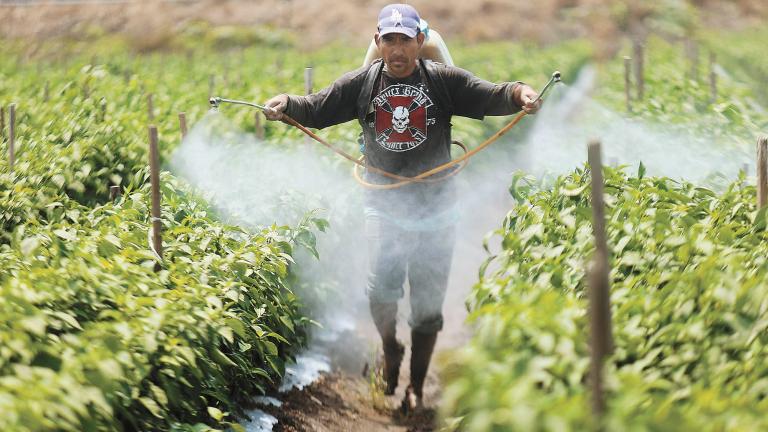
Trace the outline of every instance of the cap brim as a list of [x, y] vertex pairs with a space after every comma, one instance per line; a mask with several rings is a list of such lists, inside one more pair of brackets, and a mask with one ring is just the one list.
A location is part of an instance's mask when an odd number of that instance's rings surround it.
[[394, 27], [387, 27], [379, 29], [379, 35], [382, 36], [392, 33], [398, 33], [406, 35], [409, 37], [414, 38], [418, 34], [417, 30], [410, 28], [399, 26]]

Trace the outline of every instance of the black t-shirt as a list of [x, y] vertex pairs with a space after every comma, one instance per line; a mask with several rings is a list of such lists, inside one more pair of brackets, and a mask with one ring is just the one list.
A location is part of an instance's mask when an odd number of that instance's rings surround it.
[[[517, 112], [521, 109], [514, 103], [512, 95], [516, 82], [495, 84], [480, 79], [460, 68], [433, 63], [429, 69], [430, 77], [421, 65], [408, 77], [400, 79], [389, 76], [385, 70], [377, 77], [362, 127], [365, 140], [364, 154], [367, 164], [395, 174], [412, 177], [451, 160], [451, 116], [456, 115], [479, 119], [487, 115], [505, 115]], [[358, 118], [358, 99], [370, 67], [379, 67], [379, 63], [374, 63], [344, 75], [320, 92], [306, 96], [289, 96], [287, 114], [308, 127], [322, 128]], [[442, 210], [451, 205], [455, 195], [452, 182], [448, 180], [434, 183], [412, 183], [398, 189], [384, 190], [369, 190], [366, 196], [366, 204], [399, 218], [418, 219]], [[374, 183], [390, 183], [396, 180], [368, 172], [365, 179]], [[444, 90], [439, 96], [432, 85], [443, 85]]]

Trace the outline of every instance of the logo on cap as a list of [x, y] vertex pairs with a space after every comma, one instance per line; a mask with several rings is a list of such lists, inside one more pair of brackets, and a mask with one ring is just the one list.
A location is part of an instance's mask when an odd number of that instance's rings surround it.
[[402, 14], [396, 9], [392, 9], [392, 14], [390, 18], [393, 26], [402, 26]]
[[411, 6], [406, 4], [391, 4], [384, 7], [379, 14], [378, 21], [378, 30], [381, 36], [391, 33], [399, 33], [407, 35], [409, 37], [416, 37], [419, 31], [420, 18], [417, 11]]

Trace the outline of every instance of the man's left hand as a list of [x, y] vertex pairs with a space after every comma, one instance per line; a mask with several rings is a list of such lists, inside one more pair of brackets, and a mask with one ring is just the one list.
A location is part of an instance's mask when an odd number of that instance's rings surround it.
[[533, 88], [525, 84], [521, 84], [515, 93], [517, 97], [515, 101], [518, 106], [528, 114], [534, 114], [541, 108], [542, 100], [535, 101], [538, 96], [538, 94]]

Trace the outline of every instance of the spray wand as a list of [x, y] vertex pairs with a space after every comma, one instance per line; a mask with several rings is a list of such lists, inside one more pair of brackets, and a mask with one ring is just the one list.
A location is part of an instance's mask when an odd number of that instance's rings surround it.
[[[454, 141], [453, 144], [459, 145], [464, 151], [463, 156], [424, 172], [414, 177], [405, 177], [365, 164], [363, 156], [359, 159], [335, 147], [285, 113], [282, 114], [281, 121], [296, 127], [316, 141], [348, 160], [356, 164], [354, 174], [357, 181], [366, 187], [373, 189], [391, 189], [398, 188], [413, 182], [430, 182], [441, 181], [458, 173], [466, 166], [468, 159], [501, 137], [514, 127], [528, 113], [521, 111], [507, 124], [482, 143], [469, 152], [464, 144]], [[250, 106], [260, 110], [274, 112], [272, 108], [257, 103], [235, 100], [218, 97], [210, 97], [209, 102], [212, 109], [217, 110], [222, 103], [229, 103]], [[376, 173], [399, 181], [389, 184], [376, 184], [368, 182], [362, 179], [357, 170], [358, 166], [366, 169], [371, 172]], [[533, 102], [536, 103], [542, 100], [547, 91], [555, 84], [561, 82], [561, 74], [558, 70], [551, 75], [549, 80]], [[450, 173], [439, 178], [428, 178], [455, 166], [459, 167]]]
[[209, 103], [212, 109], [217, 110], [222, 103], [227, 103], [244, 105], [253, 107], [261, 110], [262, 111], [274, 111], [273, 109], [256, 103], [244, 101], [228, 99], [219, 97], [212, 97], [209, 99]]

